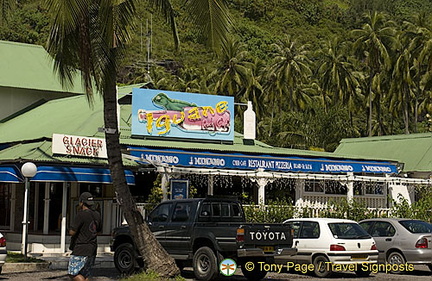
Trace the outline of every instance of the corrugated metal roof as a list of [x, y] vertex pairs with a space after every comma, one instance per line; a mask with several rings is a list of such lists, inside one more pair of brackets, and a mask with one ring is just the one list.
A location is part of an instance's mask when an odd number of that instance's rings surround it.
[[[33, 142], [31, 143], [18, 144], [2, 150], [0, 150], [0, 163], [10, 163], [22, 160], [23, 162], [28, 161], [40, 162], [47, 163], [64, 163], [81, 164], [99, 166], [104, 166], [108, 167], [108, 161], [103, 159], [91, 158], [78, 157], [70, 156], [56, 156], [52, 155], [51, 141], [44, 140], [46, 141]], [[128, 167], [138, 166], [138, 164], [134, 161], [126, 159], [123, 159], [123, 164]]]
[[82, 86], [81, 79], [78, 74], [74, 81], [74, 86], [64, 89], [62, 86], [58, 77], [53, 71], [53, 60], [42, 46], [36, 45], [4, 41], [0, 41], [0, 62], [8, 67], [0, 67], [0, 87], [20, 88], [45, 91], [81, 94], [85, 92]]
[[392, 159], [396, 161], [404, 163], [403, 172], [425, 172], [432, 171], [432, 133], [424, 133], [422, 134], [398, 135], [348, 139], [343, 139], [335, 151], [335, 155], [359, 156], [372, 157], [376, 159]]

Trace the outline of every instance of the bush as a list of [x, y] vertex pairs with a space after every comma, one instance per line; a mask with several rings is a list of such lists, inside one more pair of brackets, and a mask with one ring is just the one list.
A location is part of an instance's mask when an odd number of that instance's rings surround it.
[[243, 206], [245, 214], [246, 220], [247, 222], [256, 223], [280, 223], [288, 219], [293, 217], [295, 209], [292, 205], [285, 200], [276, 200], [274, 201], [270, 201], [268, 205], [264, 206], [265, 205], [245, 205]]

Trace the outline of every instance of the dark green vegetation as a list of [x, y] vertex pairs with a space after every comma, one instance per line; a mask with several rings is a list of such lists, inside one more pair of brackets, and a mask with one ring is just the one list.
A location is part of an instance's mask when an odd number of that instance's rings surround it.
[[[334, 150], [341, 138], [362, 136], [426, 132], [430, 130], [431, 95], [432, 51], [431, 2], [418, 0], [249, 0], [227, 0], [234, 22], [235, 29], [227, 47], [216, 51], [216, 55], [206, 48], [198, 31], [194, 29], [181, 5], [183, 1], [172, 0], [176, 11], [180, 42], [180, 49], [176, 51], [169, 24], [157, 13], [152, 14], [145, 0], [139, 8], [141, 18], [118, 77], [118, 83], [125, 84], [151, 82], [155, 88], [171, 90], [236, 96], [236, 102], [253, 101], [258, 120], [258, 138], [272, 145], [306, 149]], [[48, 18], [42, 0], [26, 0], [22, 1], [0, 0], [1, 15], [0, 28], [0, 39], [45, 45], [48, 32]], [[237, 112], [240, 117], [244, 107], [238, 107]], [[237, 130], [241, 131], [242, 122], [237, 122]]]
[[293, 203], [282, 200], [269, 200], [266, 206], [254, 205], [243, 205], [247, 222], [262, 223], [278, 223], [282, 222], [288, 218], [297, 217], [306, 217], [344, 218], [359, 221], [365, 219], [381, 217], [405, 218], [422, 220], [431, 223], [432, 221], [432, 192], [428, 186], [417, 186], [417, 192], [418, 200], [410, 204], [403, 196], [399, 196], [396, 200], [391, 200], [391, 207], [385, 209], [373, 208], [369, 208], [365, 202], [360, 199], [347, 200], [346, 198], [342, 198], [330, 200], [327, 207], [315, 210], [309, 207], [296, 207], [291, 204]]

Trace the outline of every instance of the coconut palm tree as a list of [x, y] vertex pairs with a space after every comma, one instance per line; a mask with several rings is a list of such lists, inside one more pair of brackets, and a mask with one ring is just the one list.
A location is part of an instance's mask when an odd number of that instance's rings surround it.
[[222, 50], [221, 57], [221, 66], [212, 73], [212, 76], [216, 79], [215, 88], [216, 93], [224, 95], [234, 96], [236, 101], [240, 102], [242, 97], [249, 85], [253, 83], [253, 75], [252, 71], [253, 63], [248, 60], [248, 53], [240, 42], [236, 39], [230, 38], [225, 46]]
[[[274, 49], [273, 59], [267, 70], [266, 78], [266, 82], [264, 86], [267, 100], [272, 109], [271, 120], [271, 124], [274, 116], [274, 109], [279, 108], [285, 110], [297, 110], [304, 109], [311, 100], [307, 90], [304, 87], [312, 73], [310, 67], [311, 63], [308, 57], [308, 45], [301, 45], [290, 36], [286, 36], [277, 43], [271, 45]], [[272, 133], [272, 125], [270, 124], [269, 137]]]
[[317, 51], [317, 64], [319, 65], [316, 76], [321, 86], [322, 100], [325, 112], [328, 108], [327, 101], [332, 98], [334, 103], [341, 103], [346, 105], [350, 105], [349, 110], [351, 113], [354, 109], [352, 106], [352, 101], [356, 96], [359, 83], [355, 74], [353, 63], [351, 61], [347, 51], [346, 42], [341, 42], [341, 38], [335, 37], [333, 39], [323, 43], [322, 48]]
[[10, 12], [15, 8], [17, 1], [15, 0], [0, 0], [0, 24], [3, 24], [8, 18]]
[[[381, 122], [380, 117], [381, 106], [380, 103], [381, 99], [379, 89], [378, 81], [381, 80], [376, 78], [381, 72], [389, 70], [391, 63], [391, 58], [389, 54], [392, 44], [393, 44], [395, 31], [393, 22], [386, 19], [386, 14], [376, 12], [370, 13], [370, 12], [365, 15], [366, 22], [363, 25], [361, 29], [356, 29], [352, 30], [352, 35], [354, 36], [355, 40], [353, 48], [357, 56], [363, 61], [364, 61], [369, 73], [368, 81], [368, 87], [366, 95], [368, 99], [368, 133], [370, 137], [372, 135], [373, 102], [375, 98], [375, 104], [378, 105], [376, 109], [378, 122]], [[375, 83], [377, 87], [373, 87]]]
[[[143, 258], [145, 270], [150, 270], [164, 277], [169, 277], [179, 274], [179, 270], [176, 266], [174, 261], [159, 244], [138, 211], [129, 189], [126, 183], [120, 145], [117, 116], [116, 77], [118, 70], [118, 63], [129, 41], [135, 18], [138, 1], [134, 0], [103, 1], [99, 0], [47, 0], [48, 8], [52, 19], [47, 47], [48, 52], [52, 55], [55, 61], [55, 69], [66, 86], [70, 84], [75, 73], [79, 70], [83, 79], [87, 96], [91, 103], [94, 92], [99, 92], [103, 96], [105, 134], [109, 166], [118, 201], [121, 206], [140, 253]], [[230, 21], [223, 0], [192, 0], [187, 2], [187, 6], [191, 19], [198, 23], [201, 31], [214, 47], [217, 41], [224, 43]], [[174, 17], [173, 10], [169, 0], [148, 0], [151, 4], [159, 8], [164, 14], [167, 19], [173, 21]]]

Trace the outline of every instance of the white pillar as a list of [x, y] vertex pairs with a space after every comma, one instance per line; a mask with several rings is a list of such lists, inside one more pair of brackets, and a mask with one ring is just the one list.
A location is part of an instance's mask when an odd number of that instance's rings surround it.
[[28, 230], [29, 216], [28, 218], [29, 213], [28, 209], [29, 207], [29, 203], [30, 183], [29, 178], [26, 177], [25, 180], [24, 202], [23, 218], [22, 225], [22, 234], [21, 253], [26, 257], [27, 257], [28, 245]]
[[352, 172], [348, 172], [350, 173], [347, 173], [348, 178], [347, 187], [347, 201], [350, 202], [354, 199], [354, 174]]
[[46, 181], [45, 186], [44, 207], [44, 217], [43, 230], [43, 234], [48, 234], [49, 230], [49, 219], [50, 201], [50, 183]]
[[168, 199], [168, 191], [169, 177], [168, 173], [164, 172], [160, 175], [162, 176], [161, 182], [162, 194], [163, 196], [162, 201], [167, 201]]
[[67, 201], [68, 196], [67, 198], [68, 189], [67, 191], [68, 184], [67, 182], [63, 182], [62, 205], [62, 210], [61, 229], [60, 249], [60, 251], [63, 253], [67, 252], [66, 251], [66, 221]]
[[302, 204], [304, 200], [303, 201], [304, 192], [305, 180], [303, 179], [295, 179], [295, 200], [294, 204], [295, 206], [298, 204]]
[[256, 202], [260, 205], [264, 205], [265, 203], [265, 186], [267, 185], [268, 181], [268, 179], [264, 178], [260, 178], [255, 181], [258, 183], [258, 202]]
[[207, 194], [209, 195], [213, 195], [214, 193], [214, 175], [208, 175], [208, 189]]

